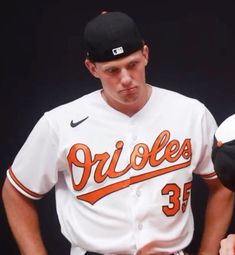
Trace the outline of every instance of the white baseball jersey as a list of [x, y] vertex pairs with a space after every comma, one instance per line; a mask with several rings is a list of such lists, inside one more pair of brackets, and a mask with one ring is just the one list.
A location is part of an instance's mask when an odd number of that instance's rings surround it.
[[9, 180], [20, 192], [33, 199], [39, 199], [55, 186], [57, 211], [63, 235], [71, 242], [71, 255], [81, 255], [88, 251], [110, 254], [149, 254], [157, 253], [170, 254], [181, 250], [189, 245], [193, 235], [194, 225], [191, 207], [190, 195], [193, 173], [198, 174], [205, 178], [216, 178], [211, 160], [211, 149], [214, 135], [217, 125], [211, 114], [203, 104], [198, 101], [164, 89], [153, 87], [151, 97], [141, 110], [131, 117], [117, 111], [109, 106], [103, 99], [100, 91], [95, 91], [76, 100], [45, 113], [34, 128], [7, 173]]

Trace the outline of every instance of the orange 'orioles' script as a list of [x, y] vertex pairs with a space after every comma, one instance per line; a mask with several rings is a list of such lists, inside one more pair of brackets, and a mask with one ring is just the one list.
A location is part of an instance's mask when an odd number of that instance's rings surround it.
[[[96, 154], [93, 156], [88, 146], [79, 143], [72, 146], [67, 157], [69, 164], [69, 168], [71, 175], [73, 187], [76, 191], [82, 190], [85, 186], [90, 176], [92, 168], [97, 163], [94, 173], [94, 181], [101, 184], [106, 178], [116, 178], [125, 174], [131, 169], [136, 170], [142, 170], [147, 163], [152, 167], [158, 167], [163, 161], [167, 161], [171, 163], [177, 162], [179, 158], [184, 157], [184, 163], [173, 164], [168, 167], [155, 170], [151, 172], [139, 174], [138, 176], [133, 176], [127, 179], [116, 182], [96, 190], [78, 196], [78, 199], [83, 200], [92, 204], [93, 204], [103, 197], [111, 193], [119, 190], [136, 183], [167, 173], [184, 168], [190, 165], [191, 161], [192, 153], [190, 139], [185, 139], [181, 146], [179, 141], [175, 139], [170, 141], [170, 131], [164, 130], [155, 140], [151, 148], [149, 148], [145, 143], [140, 143], [135, 145], [130, 155], [130, 160], [127, 166], [122, 170], [115, 170], [124, 145], [123, 141], [118, 141], [116, 144], [116, 148], [112, 156], [107, 152]], [[73, 166], [79, 168], [79, 171], [83, 171], [81, 179], [79, 183], [75, 183], [73, 172]], [[78, 151], [83, 153], [83, 161], [81, 162], [76, 156]], [[157, 158], [158, 153], [161, 152], [161, 156]], [[111, 157], [109, 165], [107, 162]]]

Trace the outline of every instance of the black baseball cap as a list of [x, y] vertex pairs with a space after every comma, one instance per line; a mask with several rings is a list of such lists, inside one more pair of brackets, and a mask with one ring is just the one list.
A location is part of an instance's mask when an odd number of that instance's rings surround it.
[[214, 142], [212, 150], [212, 159], [214, 166], [215, 171], [218, 177], [221, 181], [224, 186], [233, 191], [235, 191], [235, 114], [226, 119], [217, 129], [214, 138]]
[[84, 34], [84, 40], [85, 46], [87, 53], [87, 58], [95, 62], [101, 62], [113, 60], [126, 56], [142, 48], [144, 43], [139, 31], [133, 19], [126, 14], [122, 12], [105, 12], [95, 17], [89, 21], [85, 27]]

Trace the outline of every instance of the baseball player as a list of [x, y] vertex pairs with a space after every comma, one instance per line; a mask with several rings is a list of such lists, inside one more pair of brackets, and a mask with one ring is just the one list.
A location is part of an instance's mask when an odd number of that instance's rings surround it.
[[[212, 153], [212, 159], [214, 164], [214, 168], [219, 178], [225, 187], [226, 186], [229, 190], [235, 191], [235, 113], [224, 120], [220, 125], [216, 131]], [[235, 255], [235, 234], [230, 234], [221, 241], [220, 255]]]
[[93, 18], [85, 27], [84, 37], [87, 53], [85, 64], [92, 75], [101, 81], [102, 88], [76, 100], [46, 112], [40, 119], [35, 126], [7, 172], [7, 177], [3, 189], [3, 199], [9, 223], [22, 254], [47, 254], [40, 234], [37, 214], [32, 201], [40, 199], [55, 186], [56, 206], [62, 232], [71, 244], [71, 255], [97, 254], [165, 254], [183, 254], [183, 250], [190, 244], [194, 231], [194, 224], [191, 206], [191, 193], [193, 174], [200, 175], [208, 185], [209, 197], [205, 219], [204, 234], [198, 254], [218, 255], [219, 242], [227, 229], [233, 209], [232, 192], [223, 186], [216, 176], [211, 159], [211, 150], [214, 133], [217, 127], [216, 122], [207, 108], [198, 101], [168, 90], [150, 85], [145, 80], [145, 68], [148, 62], [149, 51], [134, 21], [127, 15], [121, 12], [108, 12]]

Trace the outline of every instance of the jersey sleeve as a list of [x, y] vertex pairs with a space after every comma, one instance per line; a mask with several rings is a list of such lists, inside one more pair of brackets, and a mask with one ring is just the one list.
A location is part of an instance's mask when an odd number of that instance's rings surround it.
[[197, 141], [199, 142], [201, 147], [200, 158], [198, 164], [194, 173], [199, 175], [204, 179], [212, 179], [217, 178], [217, 176], [214, 170], [214, 168], [211, 156], [212, 150], [213, 141], [215, 132], [217, 128], [217, 124], [213, 116], [209, 110], [205, 107], [204, 112], [202, 116], [200, 126], [201, 124], [200, 130], [201, 128], [201, 135], [198, 137], [201, 137], [201, 141]]
[[7, 176], [12, 185], [19, 191], [26, 196], [33, 199], [39, 199], [46, 193], [51, 190], [57, 181], [58, 176], [57, 169], [57, 145], [58, 141], [55, 133], [51, 127], [50, 124], [44, 115], [36, 124], [31, 132], [20, 150], [16, 156], [11, 167], [7, 171]]

